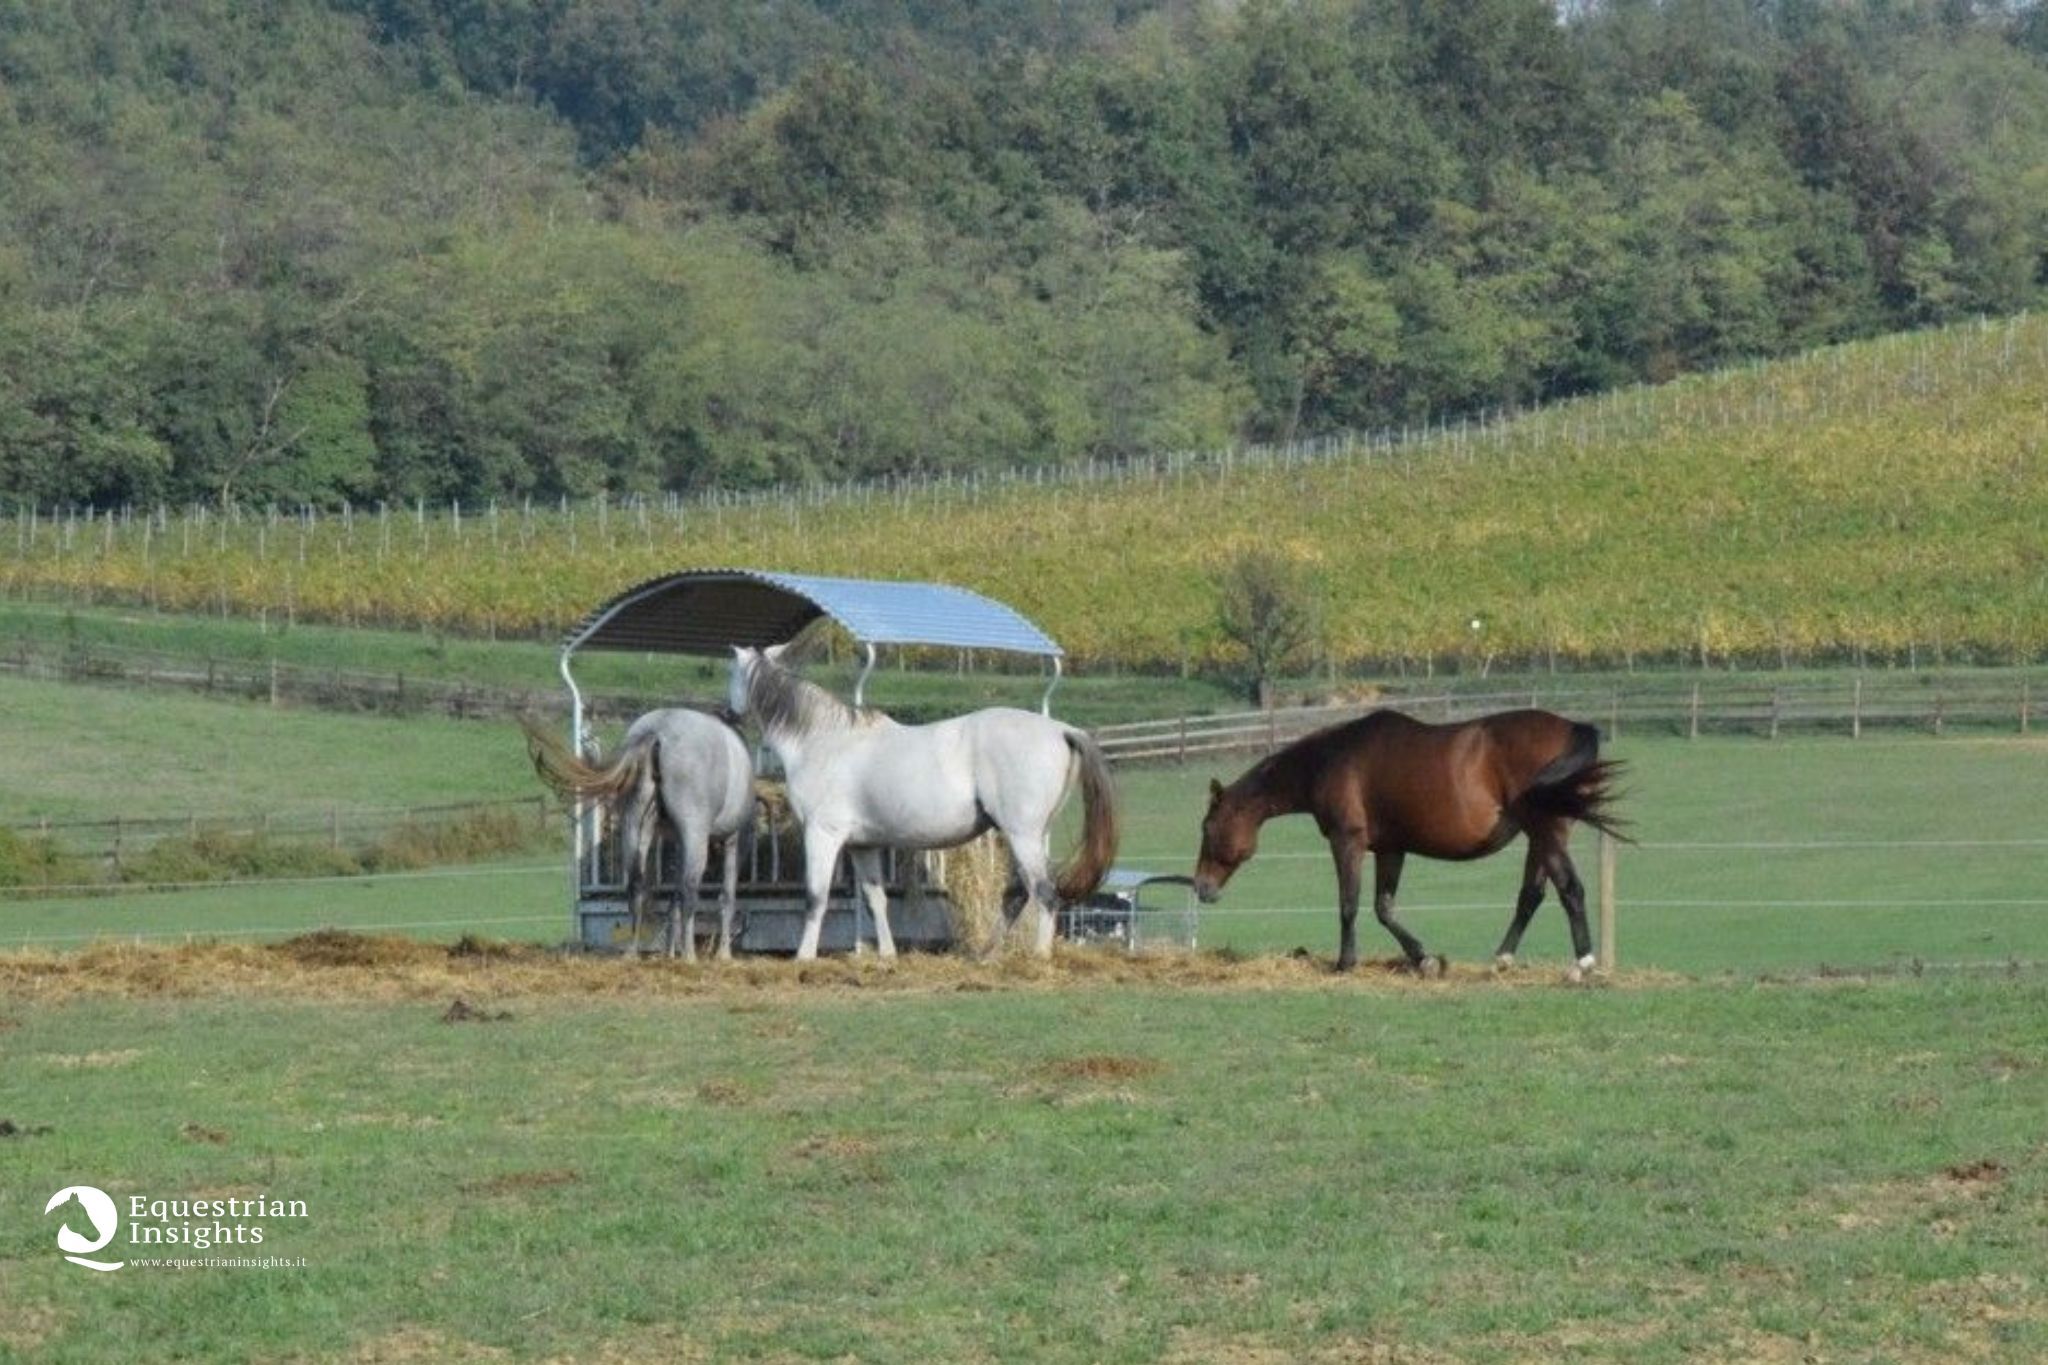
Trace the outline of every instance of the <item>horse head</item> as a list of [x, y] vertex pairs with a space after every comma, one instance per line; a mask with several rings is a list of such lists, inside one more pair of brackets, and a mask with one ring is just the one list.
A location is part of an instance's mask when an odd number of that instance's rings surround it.
[[1194, 881], [1197, 897], [1205, 904], [1217, 901], [1223, 887], [1238, 868], [1256, 853], [1260, 820], [1248, 804], [1234, 797], [1219, 781], [1212, 779], [1208, 807], [1202, 823], [1202, 837]]
[[729, 672], [727, 707], [736, 720], [742, 720], [749, 714], [752, 678], [761, 658], [761, 652], [751, 647], [732, 645], [733, 660]]

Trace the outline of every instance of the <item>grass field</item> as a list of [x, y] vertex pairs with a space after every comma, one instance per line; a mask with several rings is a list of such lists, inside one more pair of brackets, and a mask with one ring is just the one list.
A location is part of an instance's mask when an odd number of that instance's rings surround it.
[[[2038, 741], [1954, 738], [1626, 740], [1614, 750], [1632, 764], [1627, 808], [1642, 846], [1624, 850], [1619, 867], [1623, 960], [1689, 973], [2048, 959], [2048, 905], [2038, 811], [2048, 807], [2048, 747]], [[322, 714], [96, 688], [0, 681], [0, 822], [105, 817], [114, 790], [130, 816], [222, 816], [526, 796], [537, 792], [515, 731], [503, 724]], [[523, 855], [509, 862], [345, 882], [222, 887], [176, 893], [57, 899], [14, 896], [0, 906], [0, 944], [79, 944], [97, 937], [282, 936], [326, 925], [556, 941], [567, 933], [567, 870], [546, 856]], [[1202, 919], [1202, 943], [1251, 951], [1334, 951], [1333, 888], [1325, 849], [1307, 820], [1270, 825], [1258, 856]], [[1470, 865], [1411, 862], [1402, 891], [1405, 920], [1433, 948], [1465, 962], [1491, 956], [1520, 875], [1513, 851]], [[1231, 776], [1245, 760], [1211, 766], [1122, 771], [1126, 827], [1121, 862], [1162, 871], [1187, 870], [1209, 775]], [[1552, 904], [1539, 915], [1524, 952], [1536, 960], [1563, 960], [1567, 946], [1563, 917]], [[1675, 844], [1850, 844], [1816, 848], [1677, 848]], [[1367, 952], [1380, 951], [1383, 933], [1370, 922], [1362, 928]], [[1592, 881], [1592, 841], [1580, 838], [1582, 871]]]
[[[2048, 1158], [2038, 1119], [2048, 1098], [2048, 974], [2002, 964], [2048, 960], [2039, 809], [2048, 808], [2048, 744], [1957, 738], [1625, 740], [1637, 846], [1621, 856], [1621, 977], [1600, 989], [1563, 986], [1563, 917], [1547, 906], [1527, 943], [1532, 969], [1496, 978], [1483, 966], [1506, 919], [1518, 862], [1410, 865], [1406, 920], [1458, 965], [1448, 982], [1326, 970], [1336, 937], [1327, 857], [1305, 820], [1281, 821], [1201, 926], [1206, 953], [1136, 961], [1106, 951], [977, 966], [952, 959], [689, 967], [561, 959], [532, 947], [449, 953], [458, 934], [552, 943], [567, 931], [566, 868], [549, 856], [395, 877], [0, 904], [0, 1360], [95, 1362], [128, 1353], [202, 1360], [996, 1361], [2030, 1361], [2048, 1356]], [[0, 682], [0, 808], [9, 820], [101, 814], [114, 791], [140, 816], [474, 799], [534, 790], [517, 737], [503, 724], [317, 714], [193, 698]], [[128, 1199], [298, 1198], [307, 1218], [266, 1222], [262, 1248], [119, 1247], [125, 1269], [103, 1276], [62, 1262], [45, 1200], [80, 1182]], [[1185, 868], [1210, 767], [1124, 770], [1125, 862]], [[257, 1252], [305, 1266], [161, 1269], [143, 1259]], [[396, 929], [397, 940], [285, 939], [327, 924]]]
[[[2048, 1104], [2048, 986], [2038, 976], [1576, 990], [1467, 976], [1424, 984], [1266, 968], [1204, 986], [1116, 983], [1081, 958], [1052, 973], [938, 970], [923, 982], [833, 965], [802, 985], [788, 966], [758, 966], [705, 995], [549, 996], [512, 965], [420, 966], [420, 998], [406, 998], [407, 963], [358, 970], [293, 968], [272, 992], [232, 984], [174, 999], [139, 968], [120, 999], [0, 960], [0, 1115], [21, 1131], [0, 1141], [0, 1359], [100, 1362], [148, 1345], [154, 1358], [226, 1360], [1497, 1361], [2025, 1361], [2048, 1355], [2048, 1171], [2038, 1118]], [[43, 1200], [81, 1181], [129, 1197], [304, 1199], [306, 1219], [268, 1223], [263, 1254], [306, 1260], [305, 1268], [84, 1271], [60, 1260]], [[443, 1023], [454, 990], [491, 1021]]]

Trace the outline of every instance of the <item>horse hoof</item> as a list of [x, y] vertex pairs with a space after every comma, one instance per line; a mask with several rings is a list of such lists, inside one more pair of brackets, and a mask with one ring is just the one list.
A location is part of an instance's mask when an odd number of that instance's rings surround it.
[[1505, 972], [1513, 969], [1515, 965], [1515, 958], [1513, 954], [1503, 953], [1496, 955], [1494, 962], [1496, 971]]
[[1419, 978], [1426, 979], [1440, 978], [1447, 973], [1447, 959], [1440, 954], [1426, 956], [1412, 963], [1412, 969]]

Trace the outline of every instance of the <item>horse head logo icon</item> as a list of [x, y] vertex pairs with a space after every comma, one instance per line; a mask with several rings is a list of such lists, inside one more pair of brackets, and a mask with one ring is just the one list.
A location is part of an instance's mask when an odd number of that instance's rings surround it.
[[67, 1253], [65, 1260], [98, 1271], [112, 1271], [121, 1268], [122, 1262], [107, 1263], [88, 1259], [85, 1254], [99, 1251], [111, 1243], [118, 1229], [119, 1218], [117, 1209], [111, 1197], [97, 1188], [88, 1186], [71, 1186], [58, 1191], [45, 1206], [45, 1215], [74, 1199], [90, 1223], [95, 1236], [87, 1237], [72, 1230], [68, 1222], [60, 1226], [57, 1238], [59, 1249]]

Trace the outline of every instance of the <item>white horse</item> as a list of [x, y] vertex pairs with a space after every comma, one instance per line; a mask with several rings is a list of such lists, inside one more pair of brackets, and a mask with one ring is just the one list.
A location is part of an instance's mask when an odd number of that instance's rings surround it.
[[649, 863], [661, 816], [666, 815], [677, 844], [677, 882], [668, 920], [666, 952], [695, 960], [695, 926], [701, 886], [712, 840], [723, 841], [723, 876], [717, 958], [731, 959], [739, 863], [743, 843], [751, 842], [756, 805], [753, 764], [746, 745], [733, 727], [704, 712], [678, 708], [649, 712], [630, 726], [617, 754], [607, 765], [588, 762], [529, 720], [522, 719], [531, 757], [542, 780], [568, 799], [596, 799], [612, 807], [620, 830], [635, 948], [640, 944], [645, 907], [652, 894]]
[[[903, 726], [875, 711], [850, 706], [782, 666], [780, 646], [764, 650], [736, 647], [730, 681], [729, 706], [738, 717], [753, 716], [785, 770], [789, 803], [804, 828], [807, 916], [796, 957], [815, 958], [839, 853], [848, 849], [859, 889], [874, 918], [879, 955], [895, 955], [882, 874], [883, 848], [952, 848], [993, 827], [1002, 832], [1012, 852], [1024, 896], [1005, 900], [1004, 931], [1027, 904], [1037, 905], [1036, 948], [1040, 957], [1050, 955], [1055, 900], [1078, 901], [1097, 888], [1115, 856], [1118, 834], [1113, 788], [1103, 754], [1086, 732], [1031, 712], [994, 707], [927, 725]], [[1077, 771], [1084, 799], [1084, 830], [1074, 857], [1055, 877], [1049, 870], [1048, 830]], [[992, 955], [1004, 939], [1000, 932], [985, 951]]]

